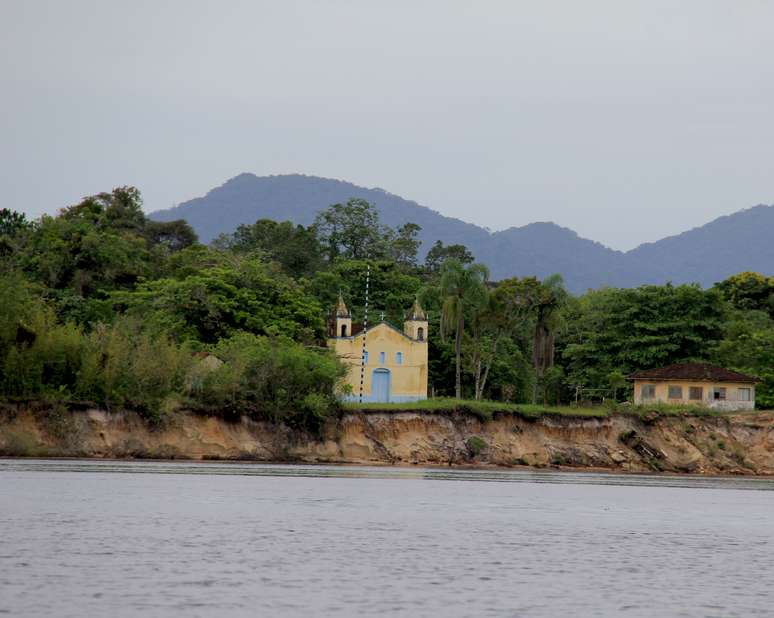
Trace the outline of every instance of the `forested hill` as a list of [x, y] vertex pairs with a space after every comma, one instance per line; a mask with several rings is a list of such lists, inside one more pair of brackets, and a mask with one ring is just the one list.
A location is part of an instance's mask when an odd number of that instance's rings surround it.
[[492, 233], [481, 227], [449, 217], [378, 188], [369, 189], [342, 181], [302, 175], [288, 175], [261, 177], [246, 173], [235, 177], [201, 197], [183, 203], [173, 208], [152, 213], [151, 218], [162, 221], [184, 218], [194, 227], [203, 242], [209, 242], [220, 234], [232, 232], [238, 225], [266, 218], [309, 225], [320, 210], [353, 197], [365, 199], [376, 206], [383, 222], [393, 227], [412, 221], [423, 227], [419, 237], [425, 252], [437, 239], [449, 244], [465, 244], [478, 260], [487, 263], [495, 280], [512, 276], [562, 274], [569, 289], [575, 293], [606, 285], [632, 287], [647, 283], [696, 282], [709, 286], [736, 272], [749, 270], [774, 274], [774, 206], [759, 206], [738, 212], [682, 234], [644, 245], [626, 253], [615, 251], [552, 223], [536, 223]]

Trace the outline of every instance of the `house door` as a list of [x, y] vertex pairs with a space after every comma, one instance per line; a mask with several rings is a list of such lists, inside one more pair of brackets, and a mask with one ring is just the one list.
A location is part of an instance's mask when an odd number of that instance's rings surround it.
[[372, 401], [377, 402], [390, 402], [390, 370], [379, 368], [373, 371], [372, 378]]

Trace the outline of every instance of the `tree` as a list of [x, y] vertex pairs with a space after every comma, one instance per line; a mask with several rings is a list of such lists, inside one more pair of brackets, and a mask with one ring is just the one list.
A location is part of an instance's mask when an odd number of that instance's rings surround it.
[[139, 233], [144, 229], [147, 220], [142, 210], [142, 199], [140, 191], [136, 187], [124, 186], [113, 189], [110, 193], [105, 192], [84, 198], [79, 204], [63, 209], [60, 213], [61, 217], [68, 220], [81, 220], [91, 223], [99, 229], [107, 229], [115, 231], [127, 231]]
[[[525, 279], [513, 278], [502, 281], [492, 292], [487, 294], [487, 302], [481, 311], [476, 313], [476, 320], [474, 324], [474, 366], [476, 399], [482, 399], [491, 368], [497, 357], [498, 346], [503, 338], [514, 333], [519, 327], [523, 327], [533, 309], [535, 293], [540, 284], [533, 276]], [[475, 331], [481, 332], [483, 336], [478, 338]], [[483, 346], [478, 343], [483, 342]]]
[[723, 322], [723, 337], [712, 354], [710, 359], [717, 364], [758, 377], [762, 381], [756, 385], [756, 406], [762, 409], [774, 409], [774, 319], [770, 318], [766, 312], [753, 310], [748, 311], [732, 310]]
[[568, 295], [564, 288], [562, 277], [557, 273], [546, 278], [537, 290], [537, 294], [533, 301], [533, 305], [535, 313], [535, 327], [533, 345], [533, 364], [536, 376], [535, 386], [533, 392], [533, 403], [537, 403], [537, 389], [539, 384], [543, 389], [545, 401], [545, 389], [543, 383], [547, 371], [554, 366], [555, 340], [555, 332], [560, 322], [560, 312], [566, 301]]
[[716, 287], [737, 309], [762, 310], [767, 312], [774, 319], [774, 277], [767, 277], [758, 273], [749, 271], [734, 275], [717, 284]]
[[455, 332], [455, 395], [457, 399], [462, 399], [461, 378], [461, 353], [466, 313], [482, 305], [486, 298], [486, 284], [489, 274], [487, 267], [482, 264], [473, 264], [466, 267], [459, 260], [449, 259], [441, 266], [440, 293], [443, 301], [440, 328], [442, 338]]
[[27, 221], [25, 214], [5, 208], [0, 209], [0, 257], [6, 256], [10, 256], [18, 252], [25, 232], [32, 229], [33, 225]]
[[[422, 282], [417, 276], [400, 268], [394, 261], [380, 260], [367, 262], [363, 260], [347, 260], [340, 258], [326, 270], [316, 273], [310, 282], [309, 289], [319, 300], [323, 307], [331, 307], [335, 303], [339, 289], [344, 293], [355, 320], [362, 320], [366, 272], [370, 263], [370, 276], [369, 299], [372, 310], [384, 311], [388, 321], [399, 324], [403, 321], [405, 312], [413, 303], [416, 295], [420, 290]], [[375, 313], [371, 313], [372, 320]]]
[[25, 214], [5, 208], [1, 208], [0, 211], [0, 236], [4, 236], [13, 237], [21, 231], [26, 229], [32, 225], [27, 220]]
[[167, 222], [148, 220], [144, 223], [143, 232], [143, 236], [154, 246], [164, 246], [172, 252], [180, 251], [193, 245], [198, 242], [198, 237], [194, 230], [186, 221], [181, 219]]
[[295, 277], [312, 276], [322, 265], [321, 248], [317, 238], [317, 231], [312, 227], [306, 227], [287, 221], [279, 223], [268, 219], [261, 219], [250, 225], [240, 225], [232, 235], [222, 235], [214, 242], [217, 247], [239, 253], [259, 253], [281, 265], [286, 272]]
[[189, 341], [214, 344], [241, 331], [258, 335], [283, 336], [308, 344], [314, 343], [324, 336], [325, 328], [322, 306], [296, 282], [279, 271], [277, 267], [248, 259], [233, 265], [207, 268], [180, 279], [160, 279], [140, 284], [136, 290], [111, 294], [111, 301], [131, 316], [143, 319], [151, 331], [169, 336], [180, 342]]
[[459, 244], [454, 244], [446, 246], [439, 239], [428, 252], [425, 261], [425, 268], [430, 274], [438, 273], [443, 263], [449, 259], [454, 259], [463, 264], [468, 264], [473, 263], [475, 259], [471, 252], [463, 245]]
[[401, 266], [405, 268], [412, 268], [416, 266], [417, 255], [421, 242], [417, 238], [418, 233], [423, 229], [418, 225], [414, 223], [407, 223], [397, 228], [390, 243], [390, 254], [393, 260]]
[[374, 206], [362, 199], [352, 198], [344, 204], [334, 204], [317, 215], [314, 226], [329, 263], [341, 256], [348, 259], [374, 259], [387, 255], [387, 237], [389, 230], [381, 226], [378, 213]]
[[614, 370], [609, 373], [607, 377], [608, 384], [613, 393], [613, 400], [617, 402], [617, 395], [619, 390], [626, 388], [627, 384], [627, 380], [623, 373], [619, 370]]
[[569, 303], [564, 312], [564, 321], [567, 325], [561, 341], [562, 357], [570, 383], [589, 388], [608, 388], [607, 376], [616, 369], [626, 375], [636, 370], [653, 368], [680, 362], [710, 359], [722, 338], [726, 311], [726, 306], [718, 289], [704, 290], [697, 285], [666, 285], [624, 289], [609, 288], [587, 293], [576, 303]]

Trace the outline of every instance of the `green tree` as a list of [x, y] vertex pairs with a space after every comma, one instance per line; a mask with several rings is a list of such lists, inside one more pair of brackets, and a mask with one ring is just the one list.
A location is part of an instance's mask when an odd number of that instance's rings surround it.
[[378, 212], [373, 205], [362, 199], [352, 198], [344, 204], [334, 204], [317, 215], [314, 226], [329, 263], [340, 257], [357, 260], [382, 258], [387, 254], [389, 230], [380, 225]]
[[636, 370], [652, 368], [692, 360], [706, 360], [711, 358], [721, 339], [726, 308], [719, 290], [704, 290], [697, 285], [666, 285], [624, 289], [610, 288], [587, 293], [576, 303], [569, 304], [563, 318], [567, 326], [562, 338], [562, 360], [571, 383], [588, 388], [607, 388], [607, 375], [617, 370], [626, 375]]
[[613, 393], [613, 400], [618, 401], [618, 392], [627, 387], [627, 383], [626, 376], [619, 370], [614, 370], [609, 373], [607, 377], [608, 384]]
[[18, 243], [10, 260], [12, 266], [24, 270], [31, 279], [48, 287], [48, 296], [56, 301], [57, 312], [65, 319], [74, 319], [82, 324], [109, 319], [110, 307], [105, 305], [108, 295], [115, 290], [131, 290], [138, 282], [163, 276], [173, 255], [196, 244], [196, 235], [185, 221], [157, 222], [148, 220], [142, 211], [142, 201], [139, 191], [132, 187], [119, 187], [110, 192], [87, 197], [77, 204], [64, 209], [56, 217], [44, 216], [24, 234], [23, 242]]
[[425, 259], [425, 269], [431, 274], [435, 274], [439, 272], [442, 265], [447, 259], [454, 259], [463, 264], [468, 264], [473, 263], [475, 259], [471, 252], [463, 245], [459, 244], [454, 244], [446, 246], [439, 239], [431, 248], [428, 252]]
[[[417, 276], [407, 272], [390, 259], [371, 261], [370, 293], [371, 321], [384, 310], [386, 320], [398, 325], [402, 323], [406, 311], [412, 304], [421, 287], [421, 280]], [[309, 289], [319, 300], [323, 307], [330, 308], [335, 304], [339, 289], [343, 293], [355, 320], [362, 320], [366, 273], [369, 262], [361, 260], [352, 260], [338, 259], [328, 270], [318, 272], [310, 282]]]
[[533, 345], [533, 364], [536, 376], [535, 387], [533, 394], [533, 403], [537, 403], [537, 391], [539, 385], [543, 390], [545, 403], [545, 389], [543, 384], [547, 371], [554, 366], [555, 348], [555, 334], [561, 323], [561, 311], [567, 301], [568, 294], [565, 290], [561, 275], [555, 274], [546, 278], [536, 290], [536, 294], [532, 300], [535, 316], [535, 327]]
[[280, 223], [267, 219], [261, 219], [250, 225], [240, 225], [232, 235], [223, 235], [216, 240], [215, 245], [220, 248], [240, 253], [258, 253], [280, 264], [287, 273], [295, 277], [312, 276], [322, 265], [321, 249], [315, 229], [293, 224], [288, 221]]
[[737, 309], [760, 310], [768, 312], [770, 316], [774, 319], [774, 277], [767, 277], [758, 273], [749, 271], [733, 275], [715, 286]]
[[1, 208], [0, 211], [0, 236], [7, 236], [12, 237], [31, 226], [27, 219], [25, 214], [5, 208]]
[[234, 265], [207, 268], [180, 279], [161, 279], [140, 284], [135, 290], [115, 293], [111, 300], [131, 315], [143, 320], [153, 332], [168, 335], [178, 341], [190, 341], [214, 344], [241, 331], [260, 335], [283, 336], [310, 344], [324, 337], [323, 308], [293, 280], [274, 268], [255, 259], [246, 259]]
[[710, 360], [720, 365], [758, 377], [761, 381], [756, 387], [756, 407], [766, 409], [774, 409], [774, 321], [765, 311], [749, 310], [751, 311], [735, 310], [729, 313], [723, 324], [723, 337], [712, 353]]
[[474, 335], [474, 342], [481, 341], [484, 345], [476, 345], [474, 349], [479, 349], [474, 358], [475, 386], [476, 399], [482, 398], [492, 366], [497, 358], [498, 347], [503, 338], [511, 336], [524, 329], [534, 309], [536, 293], [540, 286], [539, 282], [533, 277], [523, 279], [513, 278], [501, 281], [493, 291], [487, 294], [487, 301], [481, 312], [477, 312], [473, 330], [482, 332], [484, 336], [479, 338]]
[[23, 237], [33, 228], [33, 224], [28, 221], [25, 214], [5, 208], [0, 209], [0, 260], [18, 253], [23, 243]]
[[414, 223], [406, 223], [396, 229], [394, 234], [390, 241], [390, 254], [393, 260], [399, 265], [405, 268], [412, 268], [416, 267], [417, 255], [421, 242], [417, 238], [418, 233], [423, 229], [418, 225]]
[[486, 301], [486, 282], [489, 276], [488, 269], [482, 264], [472, 264], [467, 267], [457, 260], [451, 259], [445, 262], [441, 268], [440, 275], [440, 294], [443, 301], [440, 326], [441, 336], [445, 337], [453, 332], [455, 336], [455, 395], [457, 399], [462, 399], [461, 372], [461, 357], [466, 313], [472, 313]]
[[163, 246], [172, 252], [176, 252], [192, 246], [198, 242], [198, 236], [190, 225], [184, 220], [175, 220], [167, 222], [163, 222], [148, 220], [144, 223], [142, 234], [149, 242], [153, 246]]

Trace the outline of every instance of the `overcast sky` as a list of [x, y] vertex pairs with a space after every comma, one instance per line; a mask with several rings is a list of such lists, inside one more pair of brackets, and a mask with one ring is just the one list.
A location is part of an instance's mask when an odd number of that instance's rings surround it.
[[165, 208], [203, 193], [242, 171], [262, 175], [300, 172], [381, 187], [449, 215], [496, 229], [550, 220], [621, 250], [699, 225], [716, 217], [774, 199], [774, 2], [762, 0], [501, 2], [345, 1], [68, 1], [0, 0], [0, 204], [37, 216], [117, 185], [132, 184], [143, 190], [146, 211]]

